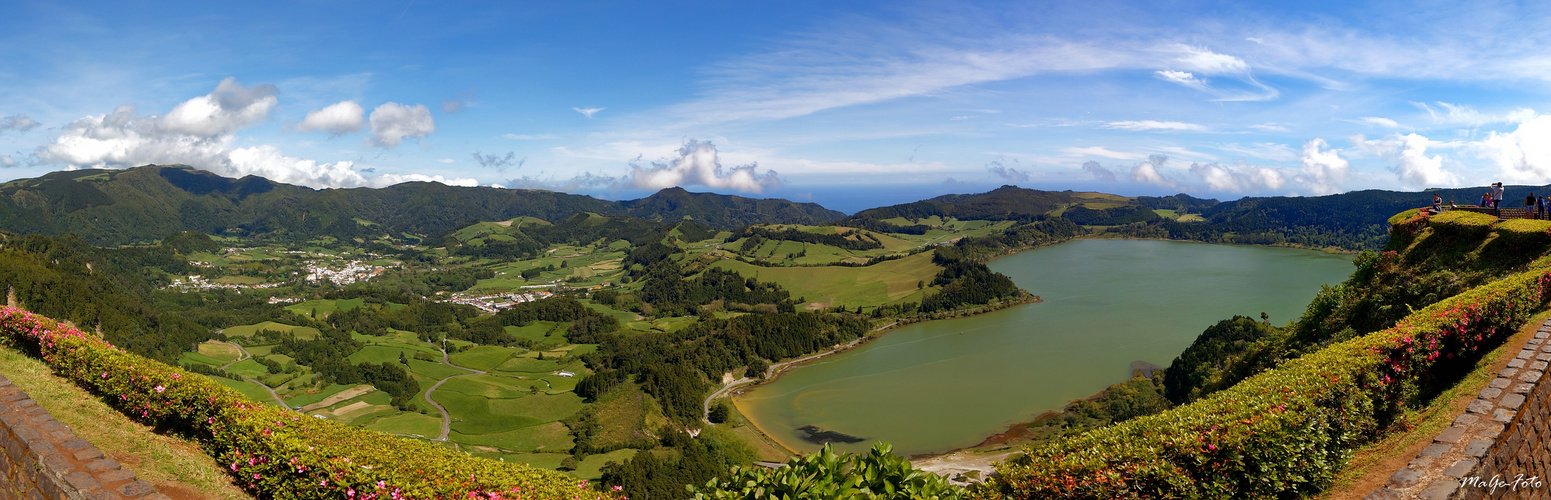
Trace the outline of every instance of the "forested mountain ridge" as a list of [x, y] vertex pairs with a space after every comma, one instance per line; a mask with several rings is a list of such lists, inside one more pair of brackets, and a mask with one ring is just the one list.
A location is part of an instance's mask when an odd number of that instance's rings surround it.
[[526, 215], [556, 222], [582, 212], [634, 217], [663, 222], [690, 220], [716, 228], [737, 228], [752, 224], [780, 223], [817, 224], [845, 216], [812, 203], [688, 192], [680, 188], [667, 189], [646, 198], [617, 202], [551, 191], [447, 186], [439, 183], [410, 182], [379, 189], [366, 188], [318, 190], [275, 182], [254, 175], [235, 180], [189, 167], [149, 165], [125, 170], [86, 170], [53, 172], [37, 178], [13, 180], [0, 185], [0, 229], [26, 234], [60, 235], [71, 232], [96, 245], [115, 245], [153, 242], [185, 230], [237, 236], [292, 240], [323, 236], [348, 237], [437, 233], [477, 220], [504, 220]]

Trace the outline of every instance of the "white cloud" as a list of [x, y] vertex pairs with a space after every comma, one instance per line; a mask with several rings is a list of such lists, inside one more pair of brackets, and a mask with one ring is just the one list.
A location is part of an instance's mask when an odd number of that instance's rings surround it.
[[1387, 128], [1402, 128], [1395, 120], [1381, 117], [1363, 117], [1353, 122], [1361, 124], [1374, 125]]
[[1088, 161], [1081, 164], [1081, 169], [1095, 180], [1108, 182], [1112, 182], [1116, 180], [1116, 174], [1112, 171], [1102, 166], [1096, 161]]
[[317, 110], [309, 111], [304, 119], [297, 125], [297, 129], [303, 131], [324, 131], [332, 135], [341, 135], [358, 132], [363, 128], [365, 111], [363, 107], [353, 101], [346, 100]]
[[38, 121], [23, 115], [11, 115], [0, 119], [0, 132], [4, 132], [8, 130], [13, 130], [19, 132], [25, 132], [41, 125]]
[[1458, 125], [1474, 127], [1496, 123], [1519, 124], [1530, 120], [1538, 116], [1533, 109], [1525, 108], [1518, 108], [1502, 114], [1490, 114], [1482, 113], [1470, 106], [1441, 102], [1436, 102], [1437, 109], [1427, 103], [1413, 102], [1412, 104], [1427, 113], [1433, 122], [1448, 125]]
[[1272, 191], [1280, 189], [1285, 182], [1281, 173], [1271, 168], [1261, 167], [1241, 163], [1235, 166], [1227, 166], [1214, 163], [1193, 163], [1189, 168], [1190, 172], [1197, 175], [1205, 182], [1210, 191], [1238, 193]]
[[231, 133], [264, 120], [274, 106], [278, 103], [276, 86], [265, 84], [252, 87], [244, 87], [233, 78], [229, 77], [222, 80], [210, 94], [188, 100], [176, 106], [159, 121], [160, 126], [170, 132], [200, 137], [211, 137]]
[[1426, 150], [1430, 141], [1425, 137], [1412, 133], [1401, 137], [1401, 148], [1396, 155], [1397, 162], [1393, 169], [1402, 183], [1414, 187], [1448, 187], [1457, 186], [1460, 182], [1458, 176], [1444, 169], [1442, 156], [1438, 155], [1430, 157], [1426, 156]]
[[776, 172], [767, 170], [763, 175], [756, 172], [758, 164], [750, 164], [731, 168], [725, 171], [719, 161], [716, 148], [712, 143], [689, 140], [678, 151], [678, 157], [661, 162], [654, 162], [645, 167], [633, 162], [628, 177], [631, 187], [645, 189], [662, 189], [675, 186], [698, 185], [715, 188], [757, 193], [781, 185]]
[[18, 165], [17, 161], [9, 156], [0, 156], [0, 167], [14, 167]]
[[589, 107], [585, 108], [577, 107], [573, 107], [572, 109], [577, 112], [590, 119], [594, 117], [595, 114], [602, 111], [607, 108], [601, 107]]
[[40, 163], [62, 165], [68, 167], [125, 168], [149, 164], [185, 164], [230, 177], [257, 175], [281, 182], [318, 188], [337, 187], [379, 187], [407, 181], [432, 181], [455, 185], [475, 185], [475, 180], [463, 178], [450, 179], [439, 176], [389, 174], [367, 176], [371, 169], [359, 169], [350, 161], [327, 163], [285, 156], [278, 148], [268, 145], [234, 148], [236, 129], [258, 121], [275, 105], [274, 88], [245, 89], [228, 78], [213, 93], [186, 101], [175, 108], [178, 115], [172, 118], [136, 114], [133, 106], [120, 106], [111, 113], [83, 117], [67, 125], [47, 144], [36, 149], [34, 155]]
[[1076, 156], [1085, 156], [1090, 157], [1094, 156], [1112, 159], [1125, 160], [1132, 160], [1146, 158], [1146, 155], [1135, 153], [1128, 153], [1112, 151], [1100, 146], [1093, 146], [1091, 147], [1068, 147], [1061, 150], [1064, 153]]
[[515, 140], [549, 140], [558, 138], [558, 136], [551, 134], [539, 134], [535, 135], [527, 134], [516, 134], [508, 133], [501, 136], [505, 138]]
[[1288, 131], [1288, 127], [1286, 125], [1277, 123], [1265, 123], [1263, 124], [1248, 125], [1249, 128], [1269, 132], [1284, 132]]
[[1206, 131], [1207, 127], [1197, 124], [1173, 121], [1139, 120], [1141, 121], [1119, 121], [1109, 122], [1104, 125], [1104, 128], [1133, 131], [1161, 130], [1184, 131]]
[[369, 118], [373, 144], [385, 148], [397, 147], [405, 137], [418, 138], [425, 137], [435, 132], [435, 124], [428, 108], [423, 105], [409, 106], [388, 101], [374, 109]]
[[[1167, 69], [1158, 70], [1154, 74], [1161, 79], [1212, 95], [1214, 101], [1263, 101], [1278, 98], [1279, 91], [1260, 82], [1254, 77], [1249, 64], [1237, 57], [1215, 52], [1207, 48], [1181, 44], [1173, 44], [1162, 47], [1160, 51], [1177, 54], [1172, 63], [1173, 67], [1189, 70]], [[1227, 76], [1241, 83], [1225, 86], [1213, 86], [1205, 76]]]
[[1341, 192], [1341, 184], [1350, 169], [1348, 161], [1340, 157], [1337, 150], [1329, 148], [1323, 139], [1317, 137], [1304, 145], [1300, 161], [1301, 171], [1297, 178], [1313, 195], [1333, 194]]
[[1541, 183], [1551, 180], [1551, 115], [1541, 115], [1522, 123], [1512, 132], [1507, 133], [1491, 132], [1487, 138], [1472, 146], [1478, 155], [1492, 160], [1497, 165], [1499, 174], [1504, 181], [1520, 183]]
[[1149, 156], [1147, 160], [1142, 162], [1132, 169], [1131, 178], [1134, 182], [1141, 183], [1150, 184], [1162, 187], [1172, 188], [1176, 185], [1173, 181], [1163, 176], [1158, 169], [1168, 160], [1168, 156], [1155, 154]]
[[455, 163], [455, 160], [450, 158], [445, 158], [441, 159], [438, 159], [437, 162], [445, 164], [448, 164]]

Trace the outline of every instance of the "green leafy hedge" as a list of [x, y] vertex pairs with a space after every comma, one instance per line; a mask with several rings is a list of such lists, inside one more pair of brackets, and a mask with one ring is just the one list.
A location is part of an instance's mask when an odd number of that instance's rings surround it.
[[1497, 223], [1497, 218], [1490, 215], [1460, 210], [1447, 211], [1431, 217], [1429, 225], [1441, 234], [1451, 237], [1475, 239], [1483, 237], [1492, 230], [1493, 225]]
[[1293, 498], [1326, 488], [1356, 446], [1373, 437], [1407, 405], [1418, 403], [1422, 395], [1436, 390], [1438, 364], [1472, 362], [1481, 352], [1505, 338], [1547, 303], [1551, 274], [1545, 265], [1462, 293], [1409, 315], [1392, 328], [1347, 341], [1291, 361], [1189, 405], [1095, 431], [1037, 450], [1028, 450], [1026, 456], [998, 466], [998, 475], [975, 492], [983, 497], [1036, 498]]
[[412, 499], [455, 498], [556, 499], [603, 498], [602, 493], [590, 490], [586, 484], [556, 472], [474, 458], [433, 444], [394, 437], [307, 416], [256, 402], [208, 378], [123, 351], [75, 329], [20, 309], [0, 307], [0, 341], [41, 358], [60, 374], [93, 391], [125, 413], [149, 425], [193, 436], [238, 479], [238, 483], [262, 498], [309, 499]]
[[891, 454], [891, 445], [880, 442], [875, 444], [868, 454], [836, 454], [827, 443], [819, 452], [789, 459], [786, 467], [776, 469], [733, 467], [731, 477], [724, 480], [715, 477], [702, 487], [692, 487], [696, 500], [780, 500], [785, 499], [956, 500], [966, 497], [966, 490], [951, 484], [943, 477], [933, 473], [914, 469], [906, 458]]

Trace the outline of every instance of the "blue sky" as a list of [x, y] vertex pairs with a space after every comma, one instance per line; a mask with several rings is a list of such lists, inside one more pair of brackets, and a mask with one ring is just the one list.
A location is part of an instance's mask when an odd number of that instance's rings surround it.
[[1292, 2], [1283, 5], [1191, 2], [265, 2], [231, 6], [206, 3], [9, 1], [0, 12], [0, 179], [30, 177], [59, 169], [185, 163], [230, 176], [253, 174], [312, 187], [379, 186], [409, 180], [563, 190], [622, 200], [668, 187], [818, 202], [845, 211], [1009, 184], [1042, 189], [1096, 190], [1128, 195], [1185, 193], [1222, 199], [1256, 195], [1312, 195], [1370, 189], [1551, 183], [1551, 12], [1540, 3]]

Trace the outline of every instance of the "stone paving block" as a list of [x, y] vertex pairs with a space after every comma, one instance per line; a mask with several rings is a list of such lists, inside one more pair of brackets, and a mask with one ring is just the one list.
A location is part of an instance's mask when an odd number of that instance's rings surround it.
[[1520, 371], [1515, 368], [1506, 368], [1498, 372], [1498, 376], [1503, 377], [1513, 377]]
[[99, 487], [102, 485], [89, 474], [81, 471], [76, 471], [64, 476], [66, 483], [78, 490], [83, 491], [91, 490]]
[[1499, 435], [1505, 428], [1505, 424], [1492, 421], [1490, 421], [1477, 427], [1479, 429], [1475, 436], [1485, 439], [1493, 439]]
[[1363, 500], [1402, 500], [1403, 498], [1401, 494], [1388, 488], [1380, 488], [1365, 496]]
[[1467, 428], [1462, 426], [1452, 426], [1439, 433], [1435, 438], [1435, 442], [1452, 443], [1457, 443], [1462, 439]]
[[111, 459], [104, 458], [87, 464], [86, 468], [91, 471], [96, 472], [120, 468], [120, 464], [117, 462]]
[[1439, 443], [1434, 443], [1423, 449], [1419, 456], [1424, 457], [1436, 458], [1441, 456], [1450, 449], [1450, 445]]
[[1529, 392], [1534, 389], [1535, 385], [1528, 383], [1521, 383], [1512, 388], [1511, 392], [1518, 394], [1524, 394]]
[[1508, 388], [1512, 383], [1511, 379], [1499, 377], [1500, 378], [1496, 378], [1489, 383], [1489, 387], [1493, 388], [1504, 389]]
[[1452, 425], [1457, 426], [1469, 426], [1477, 422], [1480, 418], [1479, 416], [1470, 414], [1461, 414], [1454, 420]]
[[1446, 500], [1459, 488], [1459, 482], [1451, 479], [1440, 479], [1430, 484], [1426, 489], [1419, 493], [1417, 498], [1424, 500]]
[[1502, 394], [1502, 389], [1498, 388], [1489, 387], [1481, 390], [1478, 395], [1480, 398], [1487, 399], [1494, 399]]
[[1511, 422], [1516, 416], [1515, 412], [1508, 410], [1499, 408], [1494, 411], [1493, 416], [1494, 421], [1503, 423], [1505, 424]]
[[1433, 465], [1434, 459], [1426, 456], [1419, 456], [1408, 463], [1408, 467], [1420, 470], [1424, 470]]
[[115, 489], [118, 493], [127, 497], [134, 497], [154, 492], [154, 488], [149, 484], [143, 481], [134, 481], [121, 486]]
[[1512, 359], [1506, 364], [1510, 368], [1524, 368], [1526, 364], [1526, 359]]
[[1532, 370], [1527, 370], [1519, 375], [1518, 379], [1529, 382], [1534, 382], [1539, 380], [1542, 376], [1544, 372]]
[[1472, 459], [1464, 459], [1456, 462], [1444, 470], [1444, 475], [1455, 478], [1459, 478], [1467, 474], [1477, 465], [1477, 461]]
[[1467, 407], [1467, 411], [1471, 413], [1488, 413], [1496, 406], [1490, 401], [1482, 399], [1478, 399], [1471, 402]]
[[1516, 358], [1521, 359], [1527, 359], [1532, 358], [1535, 353], [1535, 349], [1524, 349], [1516, 355]]
[[113, 483], [134, 478], [135, 474], [130, 469], [119, 469], [102, 473], [97, 476], [100, 480], [106, 483]]
[[1487, 451], [1489, 451], [1494, 441], [1483, 439], [1476, 439], [1471, 441], [1465, 448], [1464, 453], [1468, 456], [1480, 458], [1485, 455]]
[[1528, 365], [1528, 368], [1532, 370], [1542, 371], [1542, 372], [1546, 370], [1548, 363], [1544, 361], [1534, 361]]
[[1525, 399], [1525, 396], [1521, 394], [1510, 394], [1503, 397], [1499, 404], [1505, 408], [1517, 410], [1523, 403]]
[[1388, 481], [1387, 485], [1392, 488], [1401, 489], [1409, 488], [1418, 484], [1424, 479], [1424, 475], [1422, 471], [1410, 468], [1403, 468], [1392, 475]]
[[1544, 339], [1551, 335], [1551, 334], [1546, 331], [1539, 331], [1535, 336], [1536, 339]]

